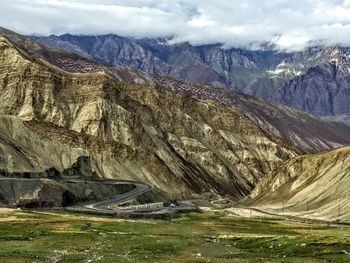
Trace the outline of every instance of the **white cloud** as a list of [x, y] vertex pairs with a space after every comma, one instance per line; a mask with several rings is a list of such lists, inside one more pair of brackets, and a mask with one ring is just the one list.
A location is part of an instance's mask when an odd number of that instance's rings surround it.
[[216, 24], [214, 21], [206, 19], [207, 18], [194, 18], [188, 22], [189, 25], [196, 28], [203, 28], [213, 26]]
[[61, 34], [65, 33], [80, 34], [98, 34], [115, 33], [123, 36], [144, 37], [158, 37], [175, 36], [172, 42], [181, 41], [188, 41], [194, 44], [222, 43], [227, 47], [237, 47], [256, 46], [256, 43], [267, 42], [274, 42], [279, 48], [292, 50], [299, 49], [311, 44], [319, 43], [328, 45], [335, 44], [341, 44], [350, 46], [350, 0], [270, 0], [264, 1], [256, 0], [114, 0], [13, 0], [11, 1], [0, 1], [0, 25], [25, 34]]

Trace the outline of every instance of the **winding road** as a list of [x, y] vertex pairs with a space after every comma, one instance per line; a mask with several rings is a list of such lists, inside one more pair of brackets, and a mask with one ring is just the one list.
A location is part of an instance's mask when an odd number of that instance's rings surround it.
[[[114, 184], [129, 184], [134, 185], [137, 187], [136, 188], [128, 192], [114, 196], [113, 198], [97, 202], [94, 202], [84, 205], [85, 208], [102, 211], [107, 210], [111, 210], [106, 208], [105, 207], [111, 204], [116, 204], [127, 201], [136, 197], [144, 193], [151, 191], [155, 187], [142, 183], [121, 182], [113, 182], [111, 181], [107, 183]], [[116, 210], [118, 209], [114, 209], [112, 210]]]
[[149, 207], [138, 210], [132, 210], [118, 209], [118, 207], [110, 208], [108, 206], [113, 204], [114, 205], [136, 198], [136, 197], [153, 190], [154, 186], [143, 183], [138, 182], [118, 181], [108, 181], [103, 183], [122, 184], [131, 184], [136, 186], [134, 189], [128, 192], [114, 196], [113, 198], [100, 201], [96, 202], [92, 202], [84, 205], [85, 208], [103, 213], [112, 213], [110, 212], [119, 213], [128, 213], [139, 212], [142, 210], [143, 213], [161, 212], [166, 213], [178, 211], [192, 211], [196, 209], [192, 203], [184, 201], [178, 202], [176, 206], [172, 206], [160, 208], [158, 207], [155, 208]]
[[[159, 212], [166, 213], [183, 210], [196, 210], [192, 203], [184, 201], [182, 202], [178, 202], [176, 206], [172, 205], [168, 207], [153, 205], [158, 203], [145, 204], [145, 208], [141, 209], [124, 209], [127, 207], [123, 207], [123, 209], [118, 208], [118, 204], [122, 203], [135, 198], [154, 189], [154, 186], [139, 182], [127, 181], [115, 181], [111, 180], [91, 181], [87, 181], [79, 179], [67, 179], [55, 180], [47, 178], [18, 178], [0, 177], [0, 181], [22, 181], [26, 182], [31, 181], [49, 180], [56, 181], [62, 183], [89, 183], [93, 184], [100, 183], [98, 184], [119, 185], [130, 185], [134, 187], [133, 189], [127, 192], [120, 194], [114, 196], [114, 197], [100, 201], [90, 202], [81, 205], [68, 207], [66, 209], [74, 211], [83, 211], [84, 209], [90, 211], [95, 211], [101, 213], [111, 214], [118, 213], [128, 213], [139, 212], [142, 210], [143, 213], [148, 213]], [[110, 208], [111, 204], [115, 207]]]

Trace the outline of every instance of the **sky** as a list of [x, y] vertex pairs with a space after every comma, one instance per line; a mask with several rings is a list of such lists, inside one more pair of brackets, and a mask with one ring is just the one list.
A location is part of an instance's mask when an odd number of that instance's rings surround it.
[[0, 26], [10, 29], [22, 34], [57, 35], [68, 33], [75, 34], [96, 35], [113, 33], [123, 36], [139, 38], [172, 37], [171, 43], [187, 41], [195, 45], [221, 43], [226, 47], [244, 47], [254, 49], [259, 49], [262, 43], [273, 43], [278, 49], [289, 50], [299, 50], [312, 45], [330, 45], [337, 44], [350, 46], [350, 0], [223, 0], [58, 0], [12, 0], [10, 1], [0, 1]]

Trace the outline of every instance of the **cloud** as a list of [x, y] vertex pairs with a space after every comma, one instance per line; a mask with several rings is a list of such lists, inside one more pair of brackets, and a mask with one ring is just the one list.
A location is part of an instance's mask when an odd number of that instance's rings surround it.
[[281, 49], [294, 50], [299, 50], [309, 45], [322, 44], [326, 45], [339, 44], [350, 46], [350, 0], [271, 0], [265, 1], [255, 0], [113, 0], [13, 0], [0, 2], [0, 25], [24, 34], [39, 34], [43, 35], [68, 33], [77, 34], [101, 34], [114, 33], [124, 36], [141, 37], [173, 37], [172, 42], [179, 42], [186, 41], [197, 45], [201, 44], [222, 43], [226, 47], [255, 47], [260, 43], [271, 42]]

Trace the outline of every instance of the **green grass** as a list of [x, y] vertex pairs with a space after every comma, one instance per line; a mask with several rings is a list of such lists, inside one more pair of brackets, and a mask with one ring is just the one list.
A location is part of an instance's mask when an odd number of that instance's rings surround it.
[[6, 214], [0, 214], [0, 262], [163, 262], [272, 262], [350, 262], [350, 228], [346, 227], [333, 227], [322, 224], [311, 224], [272, 219], [271, 220], [247, 219], [229, 216], [224, 212], [213, 212], [185, 214], [178, 218], [170, 221], [158, 220], [120, 220], [103, 216], [94, 216], [62, 212], [22, 212], [17, 211]]

